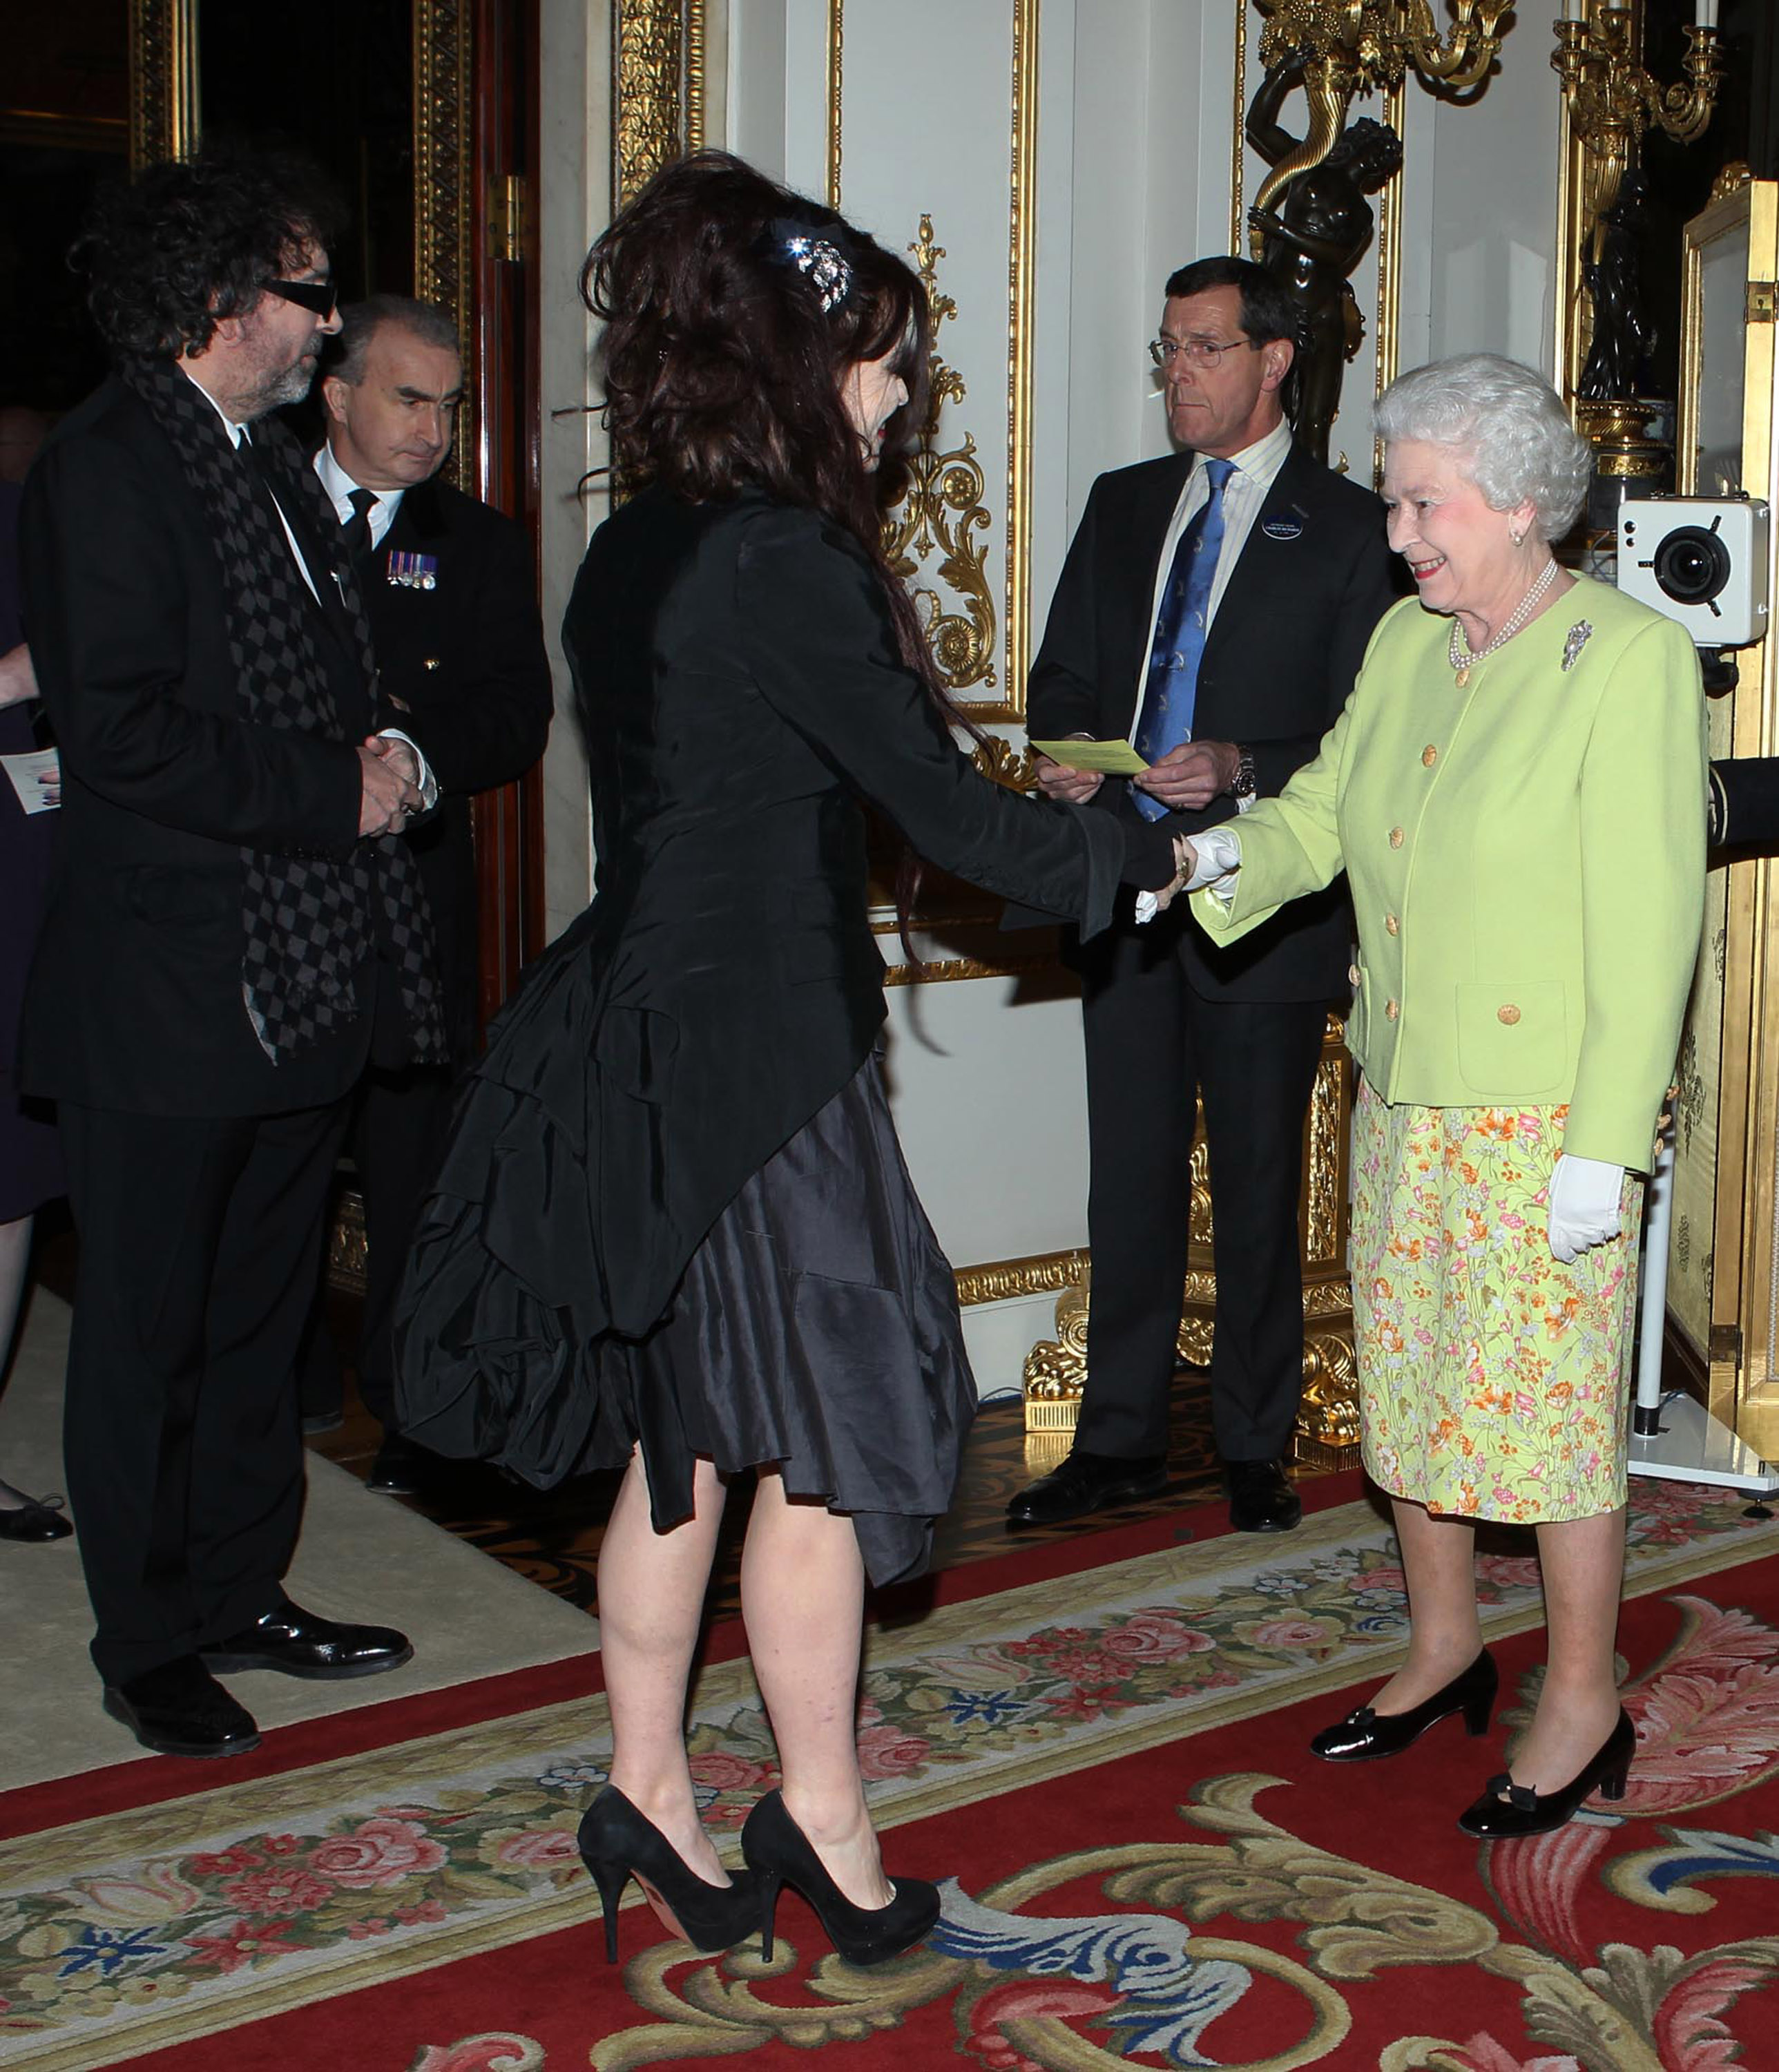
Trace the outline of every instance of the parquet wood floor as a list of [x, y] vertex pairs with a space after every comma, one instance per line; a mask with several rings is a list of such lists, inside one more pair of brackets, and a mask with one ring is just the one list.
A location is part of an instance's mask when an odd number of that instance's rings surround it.
[[[416, 1497], [376, 1500], [407, 1503], [474, 1545], [590, 1612], [597, 1610], [594, 1573], [598, 1547], [617, 1486], [616, 1474], [587, 1475], [544, 1493], [480, 1466], [444, 1462]], [[951, 1568], [1004, 1554], [1014, 1543], [1004, 1518], [1006, 1503], [1031, 1478], [1054, 1465], [1066, 1449], [1064, 1440], [1025, 1435], [1021, 1403], [1011, 1399], [984, 1405], [967, 1441], [955, 1503], [937, 1530], [934, 1567]], [[1175, 1377], [1169, 1486], [1161, 1497], [1074, 1524], [1017, 1536], [1021, 1544], [1103, 1531], [1213, 1498], [1220, 1486], [1211, 1440], [1205, 1375], [1183, 1368]], [[738, 1566], [752, 1485], [743, 1482], [731, 1492], [707, 1607], [713, 1617], [731, 1614], [738, 1608]], [[368, 1474], [380, 1435], [379, 1426], [358, 1404], [348, 1376], [346, 1416], [339, 1429], [310, 1437], [308, 1444], [362, 1478]], [[350, 1304], [335, 1297], [334, 1317], [343, 1344], [349, 1344]]]

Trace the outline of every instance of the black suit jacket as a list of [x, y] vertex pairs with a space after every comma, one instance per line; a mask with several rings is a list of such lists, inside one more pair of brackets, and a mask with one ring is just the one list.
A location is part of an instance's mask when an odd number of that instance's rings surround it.
[[[1349, 697], [1369, 636], [1396, 593], [1379, 499], [1292, 448], [1278, 472], [1221, 598], [1207, 637], [1197, 684], [1194, 735], [1247, 744], [1254, 753], [1258, 793], [1273, 796], [1313, 754]], [[1194, 458], [1189, 452], [1102, 475], [1095, 483], [1066, 561], [1028, 686], [1028, 730], [1034, 738], [1055, 738], [1080, 731], [1103, 738], [1128, 738], [1152, 635], [1152, 602], [1160, 553]], [[1195, 991], [1245, 1001], [1331, 999], [1345, 990], [1351, 927], [1341, 887], [1293, 903], [1238, 946], [1215, 946], [1179, 911], [1152, 924], [1178, 939]], [[1201, 812], [1180, 813], [1165, 824], [1191, 832], [1234, 817], [1235, 800], [1221, 798]], [[1108, 810], [1128, 810], [1125, 783], [1108, 779], [1095, 800]]]
[[[339, 739], [260, 724], [242, 717], [220, 568], [202, 510], [167, 438], [142, 401], [113, 377], [62, 421], [46, 443], [27, 483], [20, 536], [27, 635], [61, 753], [64, 786], [48, 900], [25, 1003], [19, 1078], [29, 1092], [131, 1112], [208, 1116], [253, 1115], [323, 1104], [342, 1095], [361, 1071], [371, 1042], [376, 957], [359, 967], [361, 1012], [295, 1056], [274, 1065], [257, 1042], [243, 998], [243, 849], [344, 856], [357, 841], [361, 786], [355, 745], [371, 730], [372, 701], [337, 603], [317, 608], [341, 720]], [[314, 572], [327, 569], [327, 553], [292, 497], [290, 514]]]
[[[443, 792], [438, 812], [413, 828], [409, 837], [431, 905], [452, 1060], [460, 1067], [475, 1055], [478, 1022], [477, 888], [470, 795], [519, 779], [539, 759], [546, 742], [554, 701], [530, 552], [523, 531], [510, 517], [436, 479], [405, 492], [388, 532], [360, 570], [378, 665], [378, 725], [401, 727], [425, 754]], [[393, 586], [388, 579], [392, 554], [423, 554], [436, 561], [434, 588]]]

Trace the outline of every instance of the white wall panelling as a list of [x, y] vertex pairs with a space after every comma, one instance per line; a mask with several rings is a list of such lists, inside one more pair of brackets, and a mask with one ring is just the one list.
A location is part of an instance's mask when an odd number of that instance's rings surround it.
[[[1035, 648], [1069, 537], [1096, 474], [1166, 450], [1165, 422], [1144, 355], [1169, 271], [1193, 256], [1231, 249], [1232, 165], [1244, 110], [1235, 90], [1238, 33], [1245, 39], [1247, 97], [1259, 82], [1259, 13], [1233, 0], [1037, 0], [1032, 291], [1029, 533], [1021, 547]], [[709, 0], [707, 134], [807, 192], [826, 195], [830, 159], [830, 58], [836, 22], [841, 43], [840, 206], [895, 249], [910, 245], [926, 212], [944, 251], [938, 279], [959, 306], [940, 343], [968, 392], [941, 422], [945, 444], [974, 434], [991, 521], [988, 558], [1003, 646], [995, 686], [966, 696], [1005, 697], [1013, 34], [1022, 0]], [[949, 1255], [963, 1267], [1084, 1244], [1086, 1165], [1077, 1007], [1061, 980], [1038, 998], [1030, 981], [987, 978], [892, 989], [889, 1059], [896, 1112], [912, 1171]], [[1558, 92], [1547, 22], [1523, 9], [1504, 43], [1498, 73], [1471, 106], [1438, 101], [1411, 77], [1403, 96], [1398, 364], [1485, 347], [1549, 366], [1558, 183]], [[544, 0], [543, 296], [545, 405], [582, 399], [589, 339], [573, 278], [609, 204], [609, 0]], [[589, 524], [604, 505], [574, 500], [573, 480], [601, 452], [590, 419], [545, 421], [544, 603], [553, 642]], [[578, 741], [565, 718], [546, 764], [548, 897], [553, 931], [580, 909], [590, 882], [587, 813]], [[1375, 245], [1354, 276], [1368, 339], [1348, 374], [1333, 443], [1362, 479], [1368, 473], [1378, 317]], [[1051, 1297], [980, 1305], [966, 1320], [985, 1390], [1012, 1385], [1025, 1347], [1050, 1330]], [[1242, 146], [1244, 208], [1268, 169]], [[1294, 96], [1284, 119], [1302, 134], [1303, 99]], [[1377, 97], [1353, 113], [1387, 117]]]

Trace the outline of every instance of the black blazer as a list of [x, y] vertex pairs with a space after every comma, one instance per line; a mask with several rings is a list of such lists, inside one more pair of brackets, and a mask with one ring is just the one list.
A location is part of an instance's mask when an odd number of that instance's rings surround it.
[[473, 1391], [491, 1339], [551, 1344], [570, 1363], [606, 1330], [640, 1335], [661, 1318], [692, 1252], [740, 1186], [853, 1075], [869, 1053], [885, 1014], [882, 961], [869, 921], [863, 800], [869, 799], [927, 857], [976, 883], [1097, 931], [1109, 918], [1126, 840], [1111, 817], [1019, 795], [980, 776], [901, 660], [877, 578], [853, 541], [808, 511], [778, 507], [756, 495], [698, 507], [651, 489], [629, 503], [594, 534], [565, 615], [565, 639], [587, 730], [598, 859], [597, 898], [503, 1009], [463, 1092], [443, 1167], [416, 1236], [401, 1330], [411, 1406]]
[[[1206, 739], [1243, 742], [1253, 750], [1259, 795], [1276, 795], [1296, 769], [1309, 761], [1346, 701], [1371, 631], [1397, 593], [1378, 498], [1292, 448], [1281, 467], [1250, 532], [1212, 620], [1198, 680], [1194, 733]], [[1152, 600], [1160, 553], [1194, 458], [1189, 452], [1106, 473], [1095, 482], [1066, 561], [1029, 682], [1027, 730], [1038, 739], [1085, 732], [1100, 738], [1128, 737], [1152, 631]], [[1188, 922], [1183, 908], [1153, 924], [1179, 939], [1194, 990], [1210, 996], [1257, 1001], [1331, 998], [1345, 992], [1351, 929], [1343, 890], [1338, 886], [1292, 904], [1239, 945], [1218, 947]], [[1235, 800], [1220, 798], [1203, 811], [1174, 815], [1164, 824], [1191, 832], [1234, 817]], [[1113, 812], [1126, 808], [1127, 785], [1108, 779], [1094, 802]]]
[[[369, 1050], [374, 955], [360, 968], [362, 1012], [294, 1058], [274, 1065], [256, 1041], [243, 1000], [243, 849], [346, 855], [357, 841], [361, 785], [355, 745], [371, 729], [372, 701], [338, 609], [317, 608], [342, 722], [338, 740], [253, 722], [241, 715], [220, 569], [201, 507], [187, 484], [174, 448], [142, 401], [113, 377], [62, 421], [46, 443], [27, 483], [20, 529], [27, 636], [63, 758], [64, 788], [47, 906], [26, 997], [19, 1076], [29, 1092], [136, 1112], [207, 1116], [261, 1114], [331, 1101], [353, 1083]], [[327, 553], [293, 497], [286, 500], [313, 571], [327, 569]]]
[[[510, 517], [436, 479], [405, 493], [390, 529], [360, 571], [378, 665], [378, 725], [402, 728], [423, 750], [442, 787], [441, 808], [408, 835], [431, 905], [452, 1060], [461, 1067], [475, 1054], [478, 1022], [477, 887], [470, 795], [520, 778], [544, 752], [554, 701], [529, 548], [522, 529]], [[392, 554], [425, 554], [437, 563], [431, 590], [391, 584]]]

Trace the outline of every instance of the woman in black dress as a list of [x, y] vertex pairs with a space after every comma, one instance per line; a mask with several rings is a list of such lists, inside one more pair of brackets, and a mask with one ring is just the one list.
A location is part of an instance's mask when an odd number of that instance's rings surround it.
[[[959, 751], [910, 601], [884, 564], [875, 472], [889, 438], [922, 415], [928, 309], [914, 272], [835, 215], [721, 154], [702, 153], [661, 173], [594, 245], [581, 285], [598, 316], [615, 471], [629, 497], [591, 541], [564, 623], [590, 761], [598, 878], [594, 902], [529, 975], [470, 1078], [411, 1260], [397, 1330], [405, 1432], [442, 1451], [491, 1457], [544, 1484], [583, 1467], [629, 1462], [598, 1561], [602, 1649], [614, 1732], [610, 1781], [581, 1823], [581, 1848], [606, 1901], [610, 1951], [616, 1898], [632, 1871], [701, 1947], [723, 1947], [770, 1923], [781, 1881], [803, 1891], [844, 1956], [877, 1962], [918, 1940], [938, 1914], [931, 1885], [884, 1876], [857, 1765], [854, 1721], [864, 1590], [922, 1567], [975, 1402], [950, 1271], [906, 1176], [877, 1064], [883, 970], [867, 915], [863, 799], [881, 808], [921, 855], [1030, 906], [1103, 927], [1120, 881], [1165, 887], [1176, 860], [1165, 834], [994, 786]], [[757, 1475], [741, 1582], [752, 1661], [781, 1753], [783, 1784], [750, 1814], [742, 1838], [750, 1872], [731, 1885], [699, 1819], [682, 1737], [687, 1684], [728, 1476]]]

